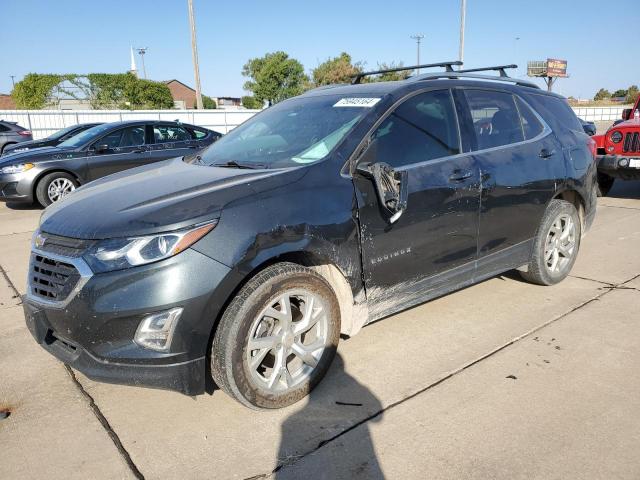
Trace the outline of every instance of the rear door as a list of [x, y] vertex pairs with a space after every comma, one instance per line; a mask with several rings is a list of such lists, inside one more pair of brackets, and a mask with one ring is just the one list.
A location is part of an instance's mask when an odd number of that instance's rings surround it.
[[475, 157], [479, 165], [482, 185], [478, 244], [479, 248], [479, 268], [486, 268], [487, 272], [494, 267], [489, 260], [514, 264], [527, 262], [530, 249], [530, 240], [535, 234], [548, 202], [554, 195], [558, 182], [563, 180], [566, 174], [561, 146], [544, 121], [519, 97], [510, 92], [482, 89], [463, 89], [462, 93], [467, 105], [465, 117], [473, 124]]
[[[382, 121], [370, 137], [368, 148], [358, 160], [358, 171], [353, 175], [358, 204], [365, 282], [372, 318], [378, 318], [392, 312], [401, 306], [406, 308], [439, 290], [457, 284], [462, 277], [471, 278], [477, 253], [477, 242], [479, 195], [479, 170], [473, 155], [462, 153], [455, 106], [451, 92], [446, 89], [419, 93], [407, 99]], [[397, 221], [393, 223], [376, 189], [376, 182], [362, 171], [364, 166], [386, 163], [396, 172], [406, 172], [407, 206]]]
[[[150, 155], [146, 139], [146, 125], [140, 124], [112, 131], [92, 144], [89, 148], [87, 158], [87, 176], [89, 181], [114, 173], [149, 163]], [[98, 146], [106, 146], [106, 150], [98, 150]]]
[[177, 157], [181, 157], [195, 152], [200, 148], [198, 141], [184, 126], [171, 123], [159, 123], [153, 124], [152, 136], [153, 138], [153, 143], [150, 147], [150, 161], [155, 162]]

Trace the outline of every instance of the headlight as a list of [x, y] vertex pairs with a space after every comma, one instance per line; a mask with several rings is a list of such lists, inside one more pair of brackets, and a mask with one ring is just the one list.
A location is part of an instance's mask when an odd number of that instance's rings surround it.
[[0, 173], [6, 174], [10, 174], [21, 173], [26, 171], [29, 170], [34, 167], [34, 164], [28, 163], [24, 163], [26, 164], [21, 164], [11, 165], [3, 167], [0, 168]]
[[206, 224], [183, 230], [154, 235], [139, 237], [111, 239], [100, 241], [85, 254], [84, 258], [94, 272], [98, 273], [122, 269], [150, 263], [168, 258], [182, 252], [204, 236], [214, 228], [217, 222], [211, 222]]
[[611, 141], [614, 143], [619, 143], [622, 141], [623, 137], [622, 133], [618, 131], [614, 131], [610, 136]]

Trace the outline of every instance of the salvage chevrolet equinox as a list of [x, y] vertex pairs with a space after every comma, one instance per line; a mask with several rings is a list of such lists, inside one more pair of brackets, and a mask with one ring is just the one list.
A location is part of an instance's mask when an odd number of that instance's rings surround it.
[[44, 211], [33, 241], [24, 309], [28, 327], [39, 344], [62, 361], [98, 381], [170, 389], [192, 396], [210, 391], [214, 384], [250, 408], [280, 408], [304, 398], [328, 371], [341, 335], [354, 336], [363, 325], [517, 267], [526, 280], [548, 286], [565, 279], [575, 262], [583, 235], [594, 219], [596, 200], [595, 147], [563, 97], [541, 91], [535, 84], [505, 76], [503, 66], [484, 69], [501, 71], [501, 77], [476, 73], [480, 70], [452, 71], [457, 62], [439, 63], [446, 71], [419, 75], [402, 81], [360, 83], [363, 73], [350, 84], [321, 87], [262, 111], [199, 154], [194, 154], [110, 175], [80, 188]]

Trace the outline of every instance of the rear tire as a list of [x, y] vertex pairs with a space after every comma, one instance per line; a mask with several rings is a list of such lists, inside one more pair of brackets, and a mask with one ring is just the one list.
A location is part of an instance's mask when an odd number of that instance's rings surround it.
[[597, 196], [602, 197], [606, 196], [609, 192], [614, 184], [615, 178], [605, 174], [599, 172], [597, 175]]
[[535, 237], [530, 261], [526, 272], [521, 272], [522, 277], [529, 282], [541, 285], [552, 285], [560, 282], [568, 275], [575, 262], [579, 250], [581, 235], [581, 222], [577, 211], [574, 205], [564, 200], [555, 199], [550, 202], [544, 215]]
[[313, 270], [291, 263], [279, 263], [265, 269], [254, 277], [243, 287], [224, 312], [214, 336], [211, 353], [211, 371], [215, 383], [230, 396], [246, 406], [255, 409], [272, 409], [286, 407], [304, 398], [324, 377], [336, 353], [340, 331], [340, 311], [334, 291], [326, 280]]
[[35, 191], [37, 200], [42, 206], [46, 207], [60, 200], [77, 188], [79, 184], [73, 176], [64, 172], [54, 172], [43, 177], [38, 183]]

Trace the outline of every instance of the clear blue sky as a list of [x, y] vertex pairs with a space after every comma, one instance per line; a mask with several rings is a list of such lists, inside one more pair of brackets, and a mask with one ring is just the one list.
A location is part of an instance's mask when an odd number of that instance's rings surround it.
[[[345, 51], [374, 69], [379, 62], [415, 63], [416, 47], [409, 34], [425, 33], [421, 61], [428, 62], [456, 59], [458, 54], [459, 22], [459, 0], [325, 0], [312, 2], [303, 0], [260, 0], [230, 1], [194, 0], [203, 91], [210, 96], [239, 96], [243, 94], [241, 69], [247, 59], [281, 49], [302, 62], [307, 71], [329, 57]], [[176, 78], [190, 85], [194, 84], [186, 0], [67, 0], [55, 2], [42, 0], [4, 0], [2, 7], [2, 25], [0, 32], [3, 56], [0, 66], [0, 92], [11, 91], [11, 74], [18, 80], [28, 72], [53, 73], [123, 72], [129, 69], [129, 45], [149, 47], [146, 62], [148, 76], [155, 81]], [[600, 86], [613, 90], [640, 83], [640, 0], [535, 0], [468, 0], [465, 64], [469, 67], [513, 62], [521, 65], [518, 76], [524, 76], [526, 61], [550, 57], [567, 59], [571, 78], [558, 81], [556, 91], [567, 96], [592, 97]]]

